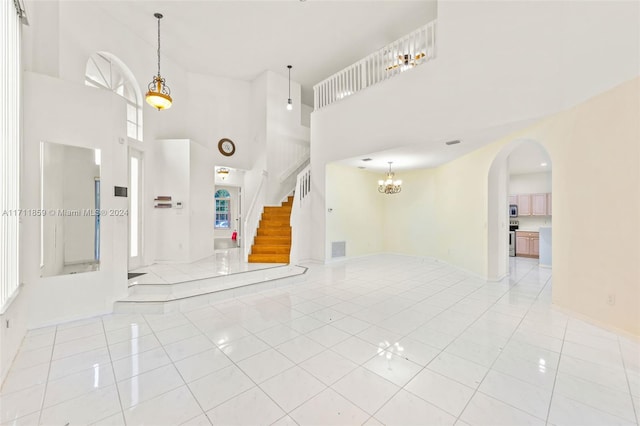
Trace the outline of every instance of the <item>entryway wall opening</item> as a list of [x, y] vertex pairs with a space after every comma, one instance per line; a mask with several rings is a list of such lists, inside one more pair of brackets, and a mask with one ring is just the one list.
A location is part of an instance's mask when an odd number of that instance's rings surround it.
[[[551, 173], [552, 167], [551, 157], [545, 147], [537, 140], [524, 139], [511, 141], [497, 154], [489, 170], [488, 180], [487, 259], [487, 275], [490, 280], [499, 280], [509, 275], [509, 228], [510, 220], [515, 220], [519, 222], [518, 217], [510, 218], [509, 213], [510, 175], [527, 173], [536, 174]], [[551, 215], [538, 219], [528, 219], [527, 230], [532, 227], [551, 225]], [[548, 192], [551, 193], [550, 176], [549, 178]], [[539, 192], [543, 189], [539, 189], [534, 192]]]

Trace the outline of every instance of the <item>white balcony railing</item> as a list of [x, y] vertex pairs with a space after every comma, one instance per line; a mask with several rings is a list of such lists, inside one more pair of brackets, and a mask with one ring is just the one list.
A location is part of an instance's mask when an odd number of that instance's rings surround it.
[[352, 65], [333, 75], [314, 86], [314, 106], [317, 110], [375, 84], [399, 74], [434, 58], [436, 53], [435, 45], [436, 35], [436, 19], [409, 34], [393, 42]]

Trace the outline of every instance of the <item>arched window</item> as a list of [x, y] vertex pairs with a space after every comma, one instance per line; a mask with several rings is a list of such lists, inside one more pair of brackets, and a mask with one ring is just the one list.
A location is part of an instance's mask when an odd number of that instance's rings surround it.
[[216, 213], [215, 216], [215, 228], [224, 229], [230, 229], [230, 194], [226, 189], [221, 189], [215, 192]]
[[105, 52], [95, 52], [89, 59], [86, 66], [85, 77], [85, 84], [89, 86], [110, 90], [126, 99], [127, 103], [127, 136], [138, 141], [142, 141], [142, 95], [133, 74], [128, 69], [117, 57]]

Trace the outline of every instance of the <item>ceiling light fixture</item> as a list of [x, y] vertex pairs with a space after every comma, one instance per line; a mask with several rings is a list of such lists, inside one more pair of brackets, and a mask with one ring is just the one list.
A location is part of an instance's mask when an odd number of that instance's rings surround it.
[[378, 180], [378, 192], [386, 194], [395, 194], [401, 192], [401, 188], [402, 182], [401, 180], [394, 180], [395, 174], [391, 170], [391, 166], [392, 162], [388, 162], [389, 166], [389, 171], [386, 175], [386, 180]]
[[217, 173], [220, 178], [220, 179], [224, 181], [229, 176], [230, 170], [227, 168], [219, 168], [217, 171]]
[[542, 167], [546, 167], [548, 164], [545, 162], [543, 162], [539, 165]]
[[290, 112], [293, 108], [291, 96], [291, 71], [292, 65], [287, 65], [289, 77], [289, 94], [286, 109]]
[[160, 13], [155, 13], [154, 16], [158, 20], [157, 57], [158, 70], [156, 76], [154, 76], [152, 81], [148, 86], [148, 91], [145, 96], [147, 103], [159, 110], [167, 109], [171, 107], [172, 103], [172, 99], [170, 95], [170, 89], [166, 84], [165, 79], [161, 77], [160, 70], [160, 21], [164, 16]]

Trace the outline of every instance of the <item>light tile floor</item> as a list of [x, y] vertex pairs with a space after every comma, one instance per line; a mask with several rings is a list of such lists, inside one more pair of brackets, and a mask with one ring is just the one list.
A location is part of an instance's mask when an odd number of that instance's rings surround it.
[[526, 259], [511, 259], [512, 278], [489, 284], [442, 263], [411, 257], [382, 255], [325, 266], [311, 264], [304, 283], [224, 301], [188, 312], [159, 315], [111, 315], [29, 331], [0, 394], [1, 424], [87, 425], [211, 425], [295, 425], [380, 425], [637, 425], [640, 408], [640, 344], [562, 313], [551, 306], [551, 272]]

